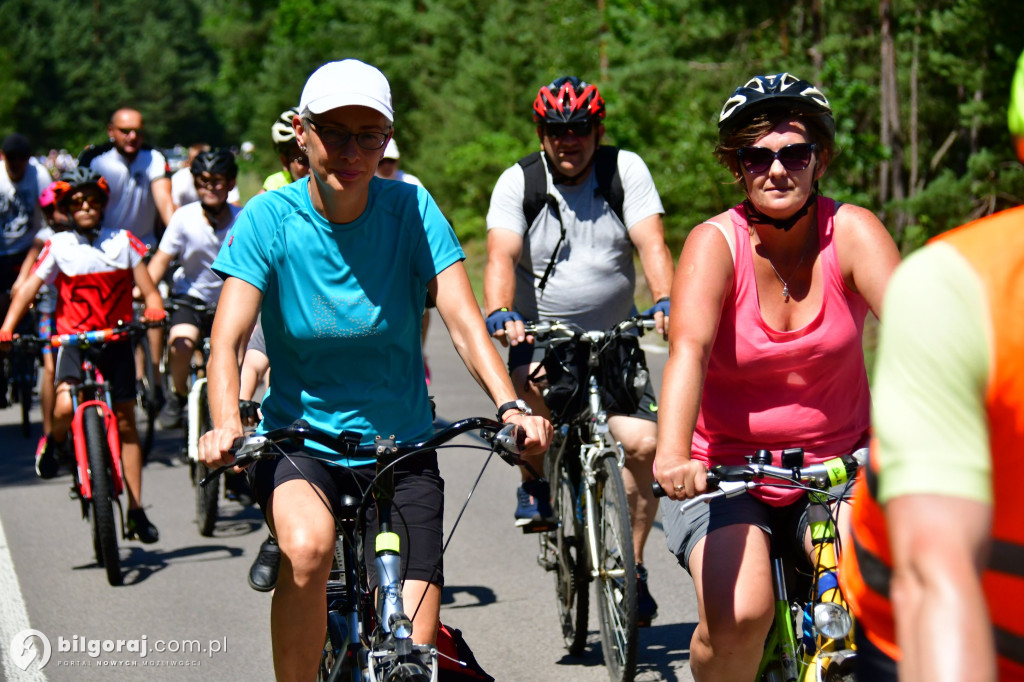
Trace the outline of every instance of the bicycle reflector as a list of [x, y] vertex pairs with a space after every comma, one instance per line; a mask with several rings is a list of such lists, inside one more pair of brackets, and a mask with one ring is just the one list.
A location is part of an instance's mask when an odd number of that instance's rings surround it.
[[853, 627], [852, 619], [846, 609], [838, 604], [827, 602], [814, 604], [814, 619], [815, 625], [820, 634], [830, 639], [837, 640], [845, 638]]

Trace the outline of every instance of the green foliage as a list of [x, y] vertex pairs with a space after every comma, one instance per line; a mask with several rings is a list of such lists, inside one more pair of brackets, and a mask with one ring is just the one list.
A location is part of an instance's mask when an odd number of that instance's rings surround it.
[[[720, 108], [733, 89], [755, 74], [788, 71], [816, 83], [829, 97], [836, 113], [839, 153], [822, 182], [823, 192], [889, 216], [900, 213], [908, 224], [901, 237], [905, 249], [972, 217], [1022, 200], [1022, 169], [1012, 158], [1004, 125], [1009, 79], [1024, 42], [1024, 17], [1017, 0], [920, 0], [890, 3], [898, 95], [897, 150], [886, 146], [881, 132], [880, 0], [762, 2], [753, 0], [563, 0], [557, 4], [516, 0], [328, 0], [312, 3], [295, 0], [106, 0], [102, 2], [5, 0], [0, 6], [0, 128], [25, 132], [41, 151], [52, 146], [72, 149], [103, 140], [109, 115], [119, 106], [135, 106], [145, 114], [151, 142], [165, 146], [204, 138], [215, 143], [255, 142], [257, 158], [245, 170], [256, 178], [278, 169], [268, 130], [281, 111], [297, 104], [305, 78], [323, 62], [352, 56], [379, 66], [391, 81], [403, 167], [421, 177], [465, 240], [483, 236], [490, 191], [501, 171], [538, 146], [530, 106], [540, 86], [561, 75], [574, 74], [598, 84], [607, 102], [606, 141], [637, 152], [648, 162], [663, 199], [668, 238], [676, 251], [692, 225], [737, 203], [742, 192], [712, 157]], [[907, 197], [897, 202], [881, 196], [880, 167], [897, 158]], [[912, 125], [917, 123], [917, 185], [911, 188]], [[917, 87], [917, 111], [912, 110], [911, 90]]]

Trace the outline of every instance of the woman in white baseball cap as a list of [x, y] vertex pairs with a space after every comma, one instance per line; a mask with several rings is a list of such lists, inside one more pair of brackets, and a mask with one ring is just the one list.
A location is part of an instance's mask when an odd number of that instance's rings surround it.
[[[245, 207], [212, 268], [225, 279], [212, 336], [208, 386], [214, 427], [200, 443], [200, 458], [208, 465], [225, 464], [232, 441], [243, 433], [238, 410], [238, 356], [260, 311], [270, 365], [270, 389], [263, 402], [262, 432], [287, 425], [299, 417], [327, 432], [356, 431], [367, 444], [379, 434], [408, 442], [420, 441], [433, 433], [419, 336], [424, 303], [429, 292], [467, 368], [496, 405], [506, 407], [504, 418], [525, 428], [529, 451], [544, 451], [551, 439], [550, 423], [505, 405], [516, 397], [506, 369], [490, 341], [462, 262], [465, 256], [452, 229], [425, 188], [373, 177], [395, 121], [389, 85], [383, 73], [368, 64], [349, 59], [323, 65], [307, 80], [293, 124], [297, 140], [310, 160], [309, 178], [253, 198]], [[342, 461], [308, 444], [301, 455], [261, 462], [250, 468], [250, 482], [284, 555], [270, 613], [277, 680], [307, 680], [315, 678], [326, 622], [324, 594], [335, 542], [334, 520], [307, 479], [332, 503], [343, 494], [358, 494], [374, 471], [373, 461]], [[401, 464], [396, 473], [396, 529], [407, 552], [403, 593], [407, 604], [417, 604], [412, 639], [421, 644], [435, 641], [440, 604], [443, 489], [435, 453]], [[373, 577], [373, 548], [369, 546], [368, 570]]]

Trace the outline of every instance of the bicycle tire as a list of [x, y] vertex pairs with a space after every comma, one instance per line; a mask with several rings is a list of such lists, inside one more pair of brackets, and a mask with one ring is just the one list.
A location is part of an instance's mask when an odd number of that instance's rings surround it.
[[583, 654], [587, 640], [589, 611], [589, 581], [588, 558], [583, 520], [577, 512], [579, 469], [579, 462], [574, 452], [569, 452], [570, 448], [562, 448], [555, 459], [549, 479], [555, 486], [553, 493], [553, 512], [559, 522], [555, 535], [556, 560], [555, 565], [555, 579], [556, 597], [563, 642], [570, 656], [579, 656]]
[[632, 682], [635, 673], [638, 642], [636, 569], [631, 520], [626, 492], [617, 459], [612, 453], [601, 457], [596, 467], [597, 479], [594, 491], [594, 507], [597, 513], [596, 526], [591, 536], [595, 542], [598, 562], [595, 584], [595, 597], [598, 603], [602, 648], [607, 669], [613, 682]]
[[111, 467], [112, 459], [103, 418], [103, 414], [99, 408], [89, 408], [83, 416], [83, 429], [86, 445], [92, 496], [90, 504], [91, 508], [90, 518], [97, 561], [104, 567], [109, 585], [116, 586], [123, 584], [123, 577], [121, 572], [115, 520], [113, 506], [113, 485]]
[[155, 423], [158, 411], [156, 392], [160, 384], [151, 360], [151, 347], [147, 335], [143, 334], [138, 337], [137, 345], [143, 355], [143, 372], [137, 383], [136, 400], [138, 406], [142, 413], [141, 418], [136, 418], [139, 442], [144, 462], [147, 461], [154, 441]]
[[[212, 471], [201, 462], [196, 462], [193, 468], [196, 500], [196, 515], [199, 534], [207, 538], [213, 536], [218, 512], [218, 501], [220, 489], [220, 477], [214, 478], [205, 487], [198, 483]], [[205, 382], [200, 388], [199, 403], [200, 436], [213, 429], [207, 399]]]

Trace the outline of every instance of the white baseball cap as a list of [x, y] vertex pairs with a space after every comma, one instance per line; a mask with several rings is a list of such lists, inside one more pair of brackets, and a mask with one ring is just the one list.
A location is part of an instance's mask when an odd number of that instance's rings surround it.
[[318, 68], [308, 79], [300, 96], [299, 111], [319, 114], [339, 107], [356, 105], [369, 107], [383, 114], [390, 122], [394, 121], [391, 93], [389, 83], [383, 73], [375, 67], [354, 59], [348, 59], [326, 63]]
[[400, 159], [400, 153], [393, 137], [389, 139], [382, 158], [396, 160]]

